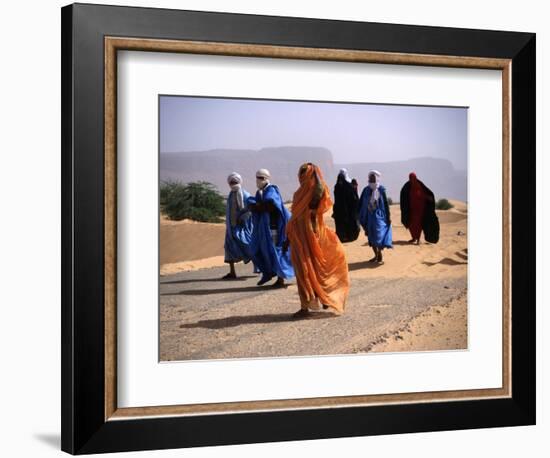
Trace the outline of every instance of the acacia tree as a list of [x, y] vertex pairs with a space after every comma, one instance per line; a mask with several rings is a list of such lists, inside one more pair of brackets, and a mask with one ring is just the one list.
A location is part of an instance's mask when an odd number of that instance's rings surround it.
[[167, 181], [160, 184], [160, 201], [161, 209], [169, 219], [174, 220], [190, 219], [202, 222], [222, 222], [221, 217], [225, 215], [225, 204], [223, 196], [219, 194], [214, 185], [208, 182], [202, 181], [185, 184], [175, 181]]

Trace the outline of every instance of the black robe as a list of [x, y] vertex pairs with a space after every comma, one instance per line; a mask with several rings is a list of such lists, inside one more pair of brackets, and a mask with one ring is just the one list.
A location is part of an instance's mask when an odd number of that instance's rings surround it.
[[[438, 218], [435, 209], [435, 198], [433, 192], [423, 184], [423, 182], [417, 179], [427, 197], [425, 207], [422, 224], [422, 229], [424, 233], [424, 237], [427, 242], [433, 243], [437, 243], [439, 239], [440, 227]], [[410, 183], [408, 180], [401, 189], [400, 196], [401, 223], [408, 228], [410, 215]]]
[[359, 199], [352, 185], [343, 178], [339, 178], [334, 188], [334, 199], [333, 212], [332, 217], [335, 219], [336, 233], [341, 242], [350, 242], [357, 239], [360, 231], [358, 220], [358, 215]]

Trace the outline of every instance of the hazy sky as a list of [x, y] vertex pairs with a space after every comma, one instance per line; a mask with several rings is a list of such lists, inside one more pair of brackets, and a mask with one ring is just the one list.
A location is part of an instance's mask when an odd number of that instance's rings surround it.
[[457, 169], [467, 170], [467, 108], [459, 108], [313, 102], [306, 102], [166, 96], [160, 96], [160, 152], [200, 151], [219, 148], [242, 149], [256, 149], [275, 146], [322, 146], [332, 151], [335, 163], [382, 162], [426, 156], [449, 159]]

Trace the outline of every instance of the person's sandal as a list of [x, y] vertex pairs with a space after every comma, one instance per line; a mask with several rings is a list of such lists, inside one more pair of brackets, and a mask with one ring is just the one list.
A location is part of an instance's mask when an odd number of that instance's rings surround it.
[[287, 286], [282, 278], [278, 278], [271, 286], [274, 288], [283, 288]]
[[258, 287], [259, 286], [263, 285], [268, 282], [274, 277], [272, 276], [263, 275], [261, 279], [257, 282]]
[[222, 277], [222, 280], [232, 280], [237, 278], [236, 274], [228, 273]]
[[295, 312], [292, 316], [293, 318], [298, 319], [302, 318], [306, 318], [310, 313], [308, 309], [300, 309], [299, 311]]

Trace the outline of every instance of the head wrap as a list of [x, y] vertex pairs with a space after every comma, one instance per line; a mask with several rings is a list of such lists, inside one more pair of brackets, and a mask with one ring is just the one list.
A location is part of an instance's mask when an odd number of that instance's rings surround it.
[[339, 176], [343, 177], [346, 182], [351, 183], [351, 181], [352, 181], [346, 168], [341, 168], [339, 172]]
[[[231, 190], [235, 193], [238, 209], [242, 210], [244, 206], [244, 198], [242, 188], [242, 179], [241, 175], [236, 172], [232, 172], [227, 178], [227, 181], [230, 186]], [[236, 181], [239, 183], [235, 185], [230, 185], [232, 181]]]
[[[368, 172], [369, 180], [369, 186], [372, 190], [368, 205], [371, 210], [376, 208], [378, 200], [380, 196], [379, 190], [381, 173], [376, 170], [372, 170]], [[375, 181], [373, 184], [370, 180], [371, 175], [375, 177]]]
[[425, 200], [425, 195], [422, 186], [415, 173], [413, 172], [409, 173], [409, 178], [410, 188], [409, 193], [410, 199], [421, 201]]
[[369, 171], [368, 175], [375, 175], [377, 182], [381, 176], [381, 173], [378, 171], [374, 169], [373, 169]]
[[269, 179], [271, 176], [269, 170], [265, 169], [261, 168], [263, 169], [259, 169], [256, 173], [256, 177], [261, 176]]
[[[259, 169], [256, 173], [256, 182], [258, 189], [262, 190], [263, 189], [270, 183], [270, 180], [271, 176], [269, 170], [265, 169]], [[262, 177], [265, 179], [263, 180], [258, 180], [258, 177]]]
[[242, 179], [241, 175], [236, 172], [232, 172], [227, 178], [228, 185], [229, 183], [230, 185], [232, 181], [236, 181], [239, 183], [237, 184], [242, 184]]
[[[303, 163], [298, 170], [298, 177], [300, 186], [293, 196], [292, 211], [293, 218], [297, 218], [301, 215], [309, 212], [313, 209], [318, 210], [318, 215], [322, 215], [332, 204], [329, 192], [320, 169], [318, 166], [312, 163]], [[314, 207], [309, 206], [314, 202], [317, 202]]]
[[300, 166], [300, 167], [298, 171], [298, 177], [300, 184], [303, 184], [306, 179], [310, 179], [313, 175], [315, 171], [315, 166], [311, 163], [305, 163]]

